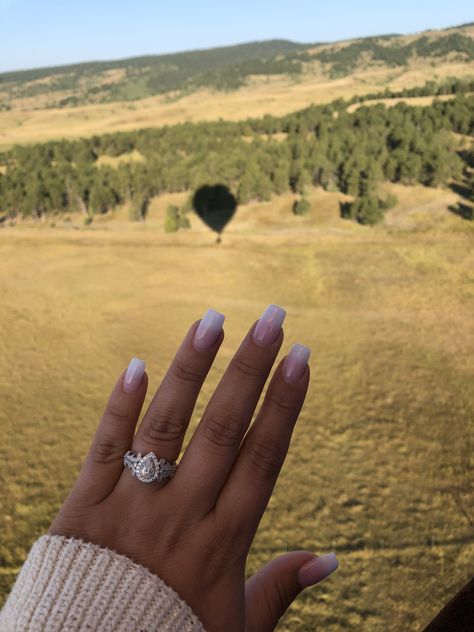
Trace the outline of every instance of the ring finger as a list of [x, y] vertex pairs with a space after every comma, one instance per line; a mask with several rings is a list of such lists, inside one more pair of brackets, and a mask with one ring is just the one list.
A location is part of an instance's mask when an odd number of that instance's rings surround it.
[[[224, 337], [222, 326], [224, 319], [224, 315], [209, 309], [201, 321], [197, 321], [192, 325], [177, 352], [140, 425], [132, 445], [132, 452], [144, 454], [153, 451], [157, 457], [173, 462], [178, 458], [183, 442], [199, 393]], [[134, 480], [129, 470], [125, 469], [123, 475], [129, 485]], [[158, 486], [154, 482], [150, 489], [156, 490]]]

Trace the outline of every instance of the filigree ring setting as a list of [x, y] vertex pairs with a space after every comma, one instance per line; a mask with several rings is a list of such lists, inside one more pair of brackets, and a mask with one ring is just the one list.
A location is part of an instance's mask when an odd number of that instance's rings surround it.
[[124, 467], [128, 467], [134, 476], [143, 483], [150, 483], [173, 477], [177, 468], [177, 463], [172, 463], [162, 458], [158, 459], [154, 452], [150, 452], [144, 456], [140, 453], [135, 454], [128, 450], [123, 459], [124, 461]]

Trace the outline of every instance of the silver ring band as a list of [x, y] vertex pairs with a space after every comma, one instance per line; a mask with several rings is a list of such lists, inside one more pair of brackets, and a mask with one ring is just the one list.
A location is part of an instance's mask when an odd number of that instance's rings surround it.
[[173, 477], [177, 468], [177, 463], [172, 463], [162, 458], [158, 459], [154, 453], [150, 452], [143, 457], [141, 453], [135, 454], [128, 450], [123, 459], [124, 461], [124, 467], [128, 467], [134, 476], [143, 483], [150, 483]]

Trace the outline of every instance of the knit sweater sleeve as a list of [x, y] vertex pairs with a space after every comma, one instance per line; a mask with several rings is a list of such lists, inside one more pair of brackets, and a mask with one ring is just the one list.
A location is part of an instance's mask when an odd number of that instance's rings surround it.
[[88, 630], [106, 632], [205, 632], [203, 625], [189, 607], [175, 591], [150, 571], [117, 552], [74, 538], [45, 534], [34, 543], [0, 615], [0, 631], [5, 632], [76, 632]]

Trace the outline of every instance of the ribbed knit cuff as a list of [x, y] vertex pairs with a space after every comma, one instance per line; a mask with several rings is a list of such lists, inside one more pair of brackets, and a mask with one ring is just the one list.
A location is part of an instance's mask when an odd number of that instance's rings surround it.
[[187, 604], [179, 597], [175, 591], [150, 571], [117, 552], [78, 539], [45, 534], [34, 543], [3, 609], [0, 614], [0, 629], [4, 632], [73, 632], [85, 630], [119, 632], [205, 632], [204, 628]]

